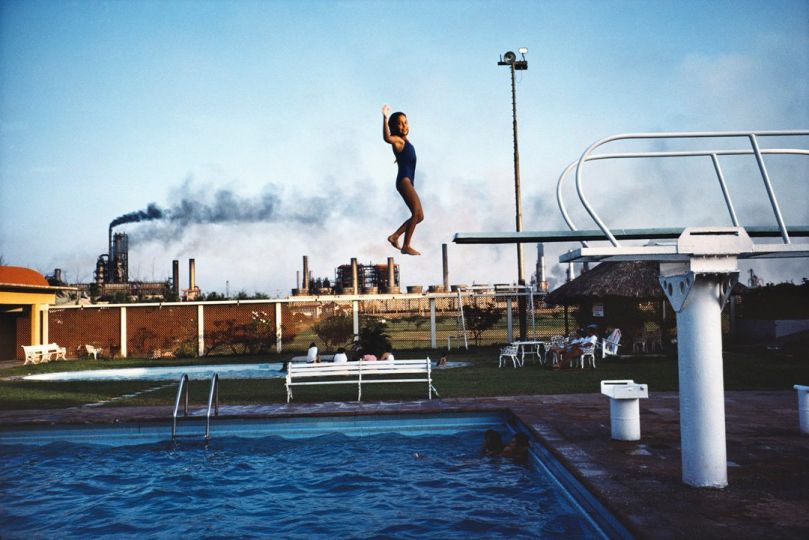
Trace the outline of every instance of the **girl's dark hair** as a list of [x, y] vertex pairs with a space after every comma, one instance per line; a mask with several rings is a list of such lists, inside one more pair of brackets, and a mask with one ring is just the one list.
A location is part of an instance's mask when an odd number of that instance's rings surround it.
[[402, 112], [395, 112], [391, 114], [388, 120], [388, 124], [391, 134], [396, 135], [402, 135], [398, 132], [397, 123], [398, 119], [403, 116], [407, 116]]

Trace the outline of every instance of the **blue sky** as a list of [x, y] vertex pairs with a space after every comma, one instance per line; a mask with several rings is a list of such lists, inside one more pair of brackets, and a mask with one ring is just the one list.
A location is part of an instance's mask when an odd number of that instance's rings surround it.
[[[404, 285], [441, 283], [441, 247], [457, 231], [512, 230], [514, 206], [509, 72], [496, 64], [501, 53], [527, 46], [529, 69], [517, 76], [524, 229], [549, 230], [564, 228], [554, 197], [556, 181], [563, 168], [596, 139], [622, 132], [718, 130], [789, 130], [809, 128], [809, 3], [802, 1], [425, 2], [1, 1], [0, 6], [0, 251], [5, 263], [32, 267], [46, 274], [59, 266], [70, 280], [90, 281], [97, 256], [106, 250], [107, 225], [117, 217], [156, 204], [174, 218], [116, 227], [130, 235], [130, 277], [148, 280], [169, 277], [172, 259], [196, 258], [198, 283], [204, 290], [288, 293], [305, 254], [316, 276], [333, 277], [334, 268], [354, 257], [367, 264], [396, 256]], [[594, 173], [594, 196], [614, 226], [721, 225], [718, 191], [709, 165], [687, 162], [682, 168], [608, 165]], [[383, 239], [408, 215], [394, 188], [395, 167], [389, 147], [381, 139], [381, 104], [407, 112], [418, 160], [416, 183], [427, 214], [412, 243], [424, 255], [407, 259], [390, 249]], [[451, 283], [510, 282], [517, 278], [514, 247], [449, 246]], [[809, 224], [806, 196], [807, 159], [773, 158], [769, 164], [788, 224]], [[762, 194], [749, 161], [731, 158], [725, 167], [745, 223], [770, 224], [761, 208]], [[768, 281], [809, 276], [805, 259], [755, 268]], [[549, 268], [567, 246], [547, 246]], [[533, 249], [526, 245], [526, 274], [532, 271]], [[808, 144], [806, 138], [778, 144]]]

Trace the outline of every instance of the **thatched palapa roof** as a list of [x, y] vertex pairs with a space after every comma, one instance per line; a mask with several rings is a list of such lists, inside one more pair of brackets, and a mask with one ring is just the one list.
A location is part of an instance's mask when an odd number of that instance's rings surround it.
[[604, 262], [551, 292], [546, 298], [546, 303], [566, 305], [577, 304], [586, 299], [627, 298], [634, 298], [640, 301], [663, 299], [664, 295], [658, 280], [659, 274], [659, 264], [655, 262], [643, 261], [631, 262]]

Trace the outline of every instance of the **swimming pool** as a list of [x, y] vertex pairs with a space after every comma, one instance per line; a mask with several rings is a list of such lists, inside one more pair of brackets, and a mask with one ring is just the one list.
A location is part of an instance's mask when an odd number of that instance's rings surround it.
[[[98, 381], [121, 380], [177, 380], [186, 372], [190, 379], [210, 379], [214, 373], [218, 373], [221, 379], [283, 378], [287, 374], [281, 370], [282, 362], [257, 364], [225, 364], [217, 365], [158, 367], [127, 368], [77, 371], [47, 373], [23, 376], [23, 380], [46, 381]], [[454, 368], [464, 366], [467, 362], [449, 362], [445, 368]]]
[[[507, 440], [518, 426], [504, 414], [478, 414], [363, 416], [269, 420], [216, 420], [208, 446], [196, 437], [169, 443], [170, 426], [165, 425], [0, 430], [0, 537], [117, 537], [124, 536], [190, 537], [218, 536], [239, 537], [314, 538], [374, 537], [383, 538], [613, 538], [620, 525], [604, 513], [593, 512], [588, 501], [573, 497], [561, 484], [573, 480], [549, 473], [543, 449], [534, 442], [530, 460], [522, 463], [480, 455], [483, 430], [496, 427]], [[201, 434], [201, 424], [183, 423], [184, 434]]]

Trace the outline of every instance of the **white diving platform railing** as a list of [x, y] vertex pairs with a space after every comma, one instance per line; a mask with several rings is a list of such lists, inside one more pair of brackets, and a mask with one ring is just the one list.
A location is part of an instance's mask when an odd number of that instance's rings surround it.
[[[660, 264], [660, 285], [676, 313], [677, 325], [682, 477], [684, 483], [697, 487], [721, 488], [727, 486], [727, 460], [725, 426], [721, 312], [739, 275], [738, 260], [756, 258], [809, 257], [809, 244], [798, 245], [791, 243], [791, 236], [809, 236], [809, 225], [786, 226], [764, 159], [767, 154], [809, 155], [808, 149], [760, 149], [758, 139], [764, 137], [809, 137], [809, 131], [751, 131], [745, 132], [639, 133], [612, 136], [595, 142], [561, 174], [557, 187], [557, 199], [570, 231], [502, 233], [456, 233], [455, 243], [584, 242], [582, 246], [560, 256], [560, 262], [592, 262], [650, 260]], [[707, 156], [711, 158], [730, 216], [732, 226], [610, 230], [586, 199], [583, 187], [585, 165], [593, 160], [627, 158], [670, 158], [684, 156]], [[739, 223], [719, 162], [719, 156], [754, 154], [777, 227], [744, 227]], [[666, 139], [746, 138], [752, 147], [748, 150], [701, 150], [678, 152], [644, 152], [621, 154], [593, 154], [594, 150], [608, 143], [621, 140]], [[562, 182], [575, 165], [576, 169], [576, 186], [580, 201], [599, 229], [579, 232], [568, 215], [560, 195]], [[677, 241], [640, 246], [622, 246], [618, 239], [668, 239]], [[781, 243], [754, 243], [751, 237], [781, 237]], [[585, 240], [607, 240], [611, 245], [604, 247], [589, 247]]]
[[[632, 133], [612, 136], [600, 140], [588, 147], [579, 159], [571, 163], [564, 169], [557, 182], [556, 197], [563, 218], [570, 229], [569, 231], [540, 231], [456, 233], [454, 239], [456, 244], [483, 244], [581, 241], [586, 248], [588, 240], [606, 240], [616, 247], [620, 245], [618, 240], [637, 240], [676, 239], [683, 232], [684, 227], [616, 229], [610, 229], [595, 211], [584, 193], [584, 176], [585, 164], [591, 161], [625, 159], [695, 157], [709, 157], [714, 170], [730, 216], [730, 225], [741, 227], [720, 164], [720, 156], [754, 155], [774, 215], [776, 226], [749, 226], [745, 229], [751, 238], [781, 237], [784, 243], [789, 244], [792, 237], [809, 237], [809, 225], [796, 225], [786, 226], [764, 160], [764, 155], [786, 155], [809, 156], [809, 143], [803, 148], [759, 148], [758, 139], [765, 137], [809, 137], [809, 131], [751, 131], [744, 132]], [[744, 138], [750, 142], [750, 149], [701, 149], [671, 152], [643, 152], [594, 154], [595, 150], [609, 143], [624, 140], [665, 139], [703, 139]], [[579, 230], [570, 217], [562, 195], [562, 190], [566, 180], [575, 168], [576, 174], [576, 188], [582, 205], [599, 228]]]

